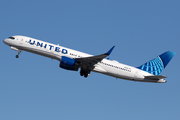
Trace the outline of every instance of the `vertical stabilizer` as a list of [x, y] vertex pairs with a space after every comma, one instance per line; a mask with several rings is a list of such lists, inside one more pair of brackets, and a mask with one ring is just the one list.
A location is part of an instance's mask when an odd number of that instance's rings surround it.
[[148, 62], [147, 62], [139, 67], [136, 67], [142, 70], [150, 73], [155, 75], [159, 75], [165, 68], [170, 61], [173, 57], [175, 54], [174, 52], [168, 51], [158, 56], [152, 60]]

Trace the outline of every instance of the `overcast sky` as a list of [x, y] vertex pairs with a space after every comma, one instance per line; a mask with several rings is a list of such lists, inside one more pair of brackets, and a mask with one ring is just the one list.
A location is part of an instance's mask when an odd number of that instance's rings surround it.
[[[98, 0], [77, 0], [48, 0], [0, 0], [0, 37], [1, 41], [0, 48], [1, 53], [0, 82], [0, 119], [5, 120], [97, 120], [180, 120], [180, 93], [179, 63], [180, 57], [179, 53], [180, 35], [180, 0]], [[112, 77], [92, 72], [88, 78], [81, 77], [79, 72], [69, 71], [59, 68], [59, 62], [55, 60], [23, 51], [18, 59], [14, 57], [18, 53], [3, 43], [3, 39], [15, 35], [22, 35], [27, 36], [84, 52], [94, 55], [98, 55], [108, 51], [115, 44], [115, 48], [109, 56], [111, 60], [116, 60], [122, 63], [137, 67], [162, 53], [169, 50], [177, 53], [161, 75], [167, 76], [167, 83], [146, 83], [129, 81], [120, 79], [116, 79]]]

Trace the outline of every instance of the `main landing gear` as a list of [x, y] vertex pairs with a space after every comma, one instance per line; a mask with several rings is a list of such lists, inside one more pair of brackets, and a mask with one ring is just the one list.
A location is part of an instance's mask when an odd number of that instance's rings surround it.
[[85, 77], [86, 78], [89, 76], [91, 71], [86, 69], [82, 69], [81, 67], [80, 75]]
[[19, 58], [19, 56], [22, 51], [23, 50], [19, 50], [18, 53], [19, 54], [14, 57]]

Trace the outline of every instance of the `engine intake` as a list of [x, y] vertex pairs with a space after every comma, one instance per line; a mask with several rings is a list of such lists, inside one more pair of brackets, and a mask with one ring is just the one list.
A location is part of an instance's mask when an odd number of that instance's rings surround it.
[[59, 67], [60, 67], [64, 69], [69, 70], [78, 71], [79, 65], [80, 64], [76, 63], [77, 62], [73, 59], [68, 57], [62, 56], [61, 59]]

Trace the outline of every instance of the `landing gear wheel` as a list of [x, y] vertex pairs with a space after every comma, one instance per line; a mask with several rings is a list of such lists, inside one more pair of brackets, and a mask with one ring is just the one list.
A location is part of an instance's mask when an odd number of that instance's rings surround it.
[[88, 74], [85, 74], [84, 77], [87, 78], [88, 76]]
[[80, 74], [82, 76], [84, 76], [84, 70], [81, 69]]
[[80, 75], [85, 77], [86, 78], [89, 76], [90, 72], [90, 70], [84, 69], [81, 68]]
[[85, 74], [81, 73], [79, 74], [82, 76]]
[[17, 55], [14, 57], [19, 58], [19, 56], [22, 51], [23, 50], [19, 50]]

